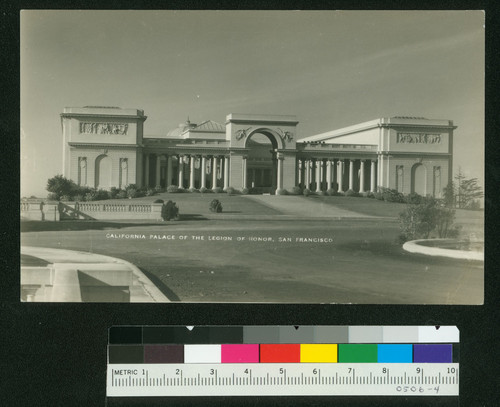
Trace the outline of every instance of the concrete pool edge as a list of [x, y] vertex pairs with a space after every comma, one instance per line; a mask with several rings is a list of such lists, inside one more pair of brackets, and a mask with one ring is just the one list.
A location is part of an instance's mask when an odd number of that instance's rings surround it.
[[[101, 269], [102, 272], [111, 271], [118, 266], [131, 271], [134, 277], [134, 282], [130, 287], [130, 303], [146, 303], [150, 302], [163, 303], [171, 302], [167, 296], [134, 264], [122, 259], [105, 255], [81, 251], [29, 246], [21, 246], [21, 254], [26, 254], [41, 258], [49, 262], [51, 267], [65, 268], [65, 266], [73, 266], [77, 269], [79, 264], [82, 269], [94, 268]], [[21, 266], [21, 274], [23, 267]]]
[[447, 249], [436, 247], [425, 246], [419, 243], [431, 241], [445, 241], [449, 242], [455, 239], [420, 239], [418, 240], [409, 241], [403, 244], [403, 249], [408, 252], [413, 253], [421, 254], [431, 256], [439, 256], [463, 260], [484, 261], [484, 252], [470, 251]]

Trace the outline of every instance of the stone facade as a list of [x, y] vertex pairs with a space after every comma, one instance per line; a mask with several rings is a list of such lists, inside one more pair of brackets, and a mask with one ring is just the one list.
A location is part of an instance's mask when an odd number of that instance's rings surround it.
[[122, 188], [130, 184], [152, 188], [173, 185], [188, 189], [232, 187], [236, 189], [255, 188], [259, 191], [273, 193], [277, 190], [290, 190], [296, 186], [319, 192], [331, 189], [338, 192], [374, 192], [380, 187], [394, 189], [406, 194], [415, 193], [440, 197], [451, 178], [454, 122], [447, 120], [431, 120], [422, 118], [402, 117], [383, 118], [333, 131], [298, 139], [296, 116], [283, 115], [263, 115], [229, 114], [224, 125], [211, 121], [206, 121], [198, 125], [187, 121], [164, 135], [154, 137], [143, 135], [143, 124], [146, 119], [143, 110], [97, 107], [65, 108], [62, 115], [64, 151], [63, 174], [80, 185], [106, 189], [113, 187]]

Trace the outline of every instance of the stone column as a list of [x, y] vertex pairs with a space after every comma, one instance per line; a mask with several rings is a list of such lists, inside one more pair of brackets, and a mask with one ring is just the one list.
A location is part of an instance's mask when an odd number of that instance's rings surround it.
[[349, 162], [349, 190], [353, 190], [354, 176], [354, 160], [350, 159]]
[[242, 158], [242, 182], [243, 188], [247, 188], [247, 158], [248, 157], [244, 156]]
[[212, 171], [212, 189], [216, 187], [217, 187], [217, 157], [215, 156], [213, 156], [212, 162], [213, 160]]
[[321, 190], [321, 160], [318, 160], [318, 158], [315, 162], [315, 178], [316, 188], [316, 192], [320, 192]]
[[206, 188], [206, 158], [207, 157], [203, 156], [201, 158], [201, 183], [200, 188]]
[[327, 190], [331, 188], [332, 178], [332, 163], [328, 158], [326, 165], [327, 166], [326, 173], [326, 184], [327, 182], [326, 188]]
[[340, 159], [339, 158], [337, 165], [337, 178], [338, 188], [338, 192], [341, 193], [343, 192], [343, 174], [344, 160]]
[[304, 175], [303, 180], [303, 187], [308, 189], [309, 187], [309, 160], [304, 160], [303, 163], [303, 171]]
[[364, 193], [365, 191], [364, 187], [365, 179], [364, 180], [365, 174], [365, 160], [361, 160], [360, 165], [360, 187], [359, 191], [360, 193]]
[[224, 159], [224, 189], [228, 188], [229, 186], [229, 171], [230, 165], [229, 160], [229, 156], [225, 156]]
[[161, 187], [161, 156], [163, 155], [157, 154], [156, 157], [156, 167], [155, 182], [155, 186], [159, 188]]
[[312, 160], [308, 160], [308, 177], [307, 181], [308, 185], [308, 187], [310, 190], [312, 186], [312, 182], [313, 174], [312, 175], [313, 168], [313, 162]]
[[295, 181], [294, 186], [300, 185], [300, 159], [297, 158], [296, 160], [295, 173]]
[[283, 156], [282, 154], [278, 154], [277, 157], [278, 160], [277, 165], [277, 189], [283, 189]]
[[375, 160], [371, 160], [371, 176], [370, 191], [373, 193], [377, 192], [376, 191], [376, 162]]
[[173, 170], [172, 161], [173, 156], [172, 155], [168, 155], [170, 156], [167, 156], [168, 163], [167, 164], [167, 174], [166, 187], [168, 187], [172, 182], [172, 174]]
[[189, 187], [190, 189], [194, 189], [195, 168], [195, 157], [194, 155], [190, 155], [190, 168]]
[[149, 187], [149, 154], [146, 154], [145, 157], [145, 187]]
[[320, 190], [323, 190], [323, 183], [325, 179], [325, 171], [324, 164], [325, 164], [323, 160], [322, 159], [319, 161], [320, 165], [320, 179], [319, 177]]
[[180, 155], [179, 154], [178, 169], [178, 187], [180, 188], [184, 188], [183, 183], [184, 173], [183, 169], [184, 165], [184, 156]]
[[297, 185], [301, 185], [303, 182], [303, 161], [302, 159], [298, 159], [297, 163], [299, 171], [298, 172]]

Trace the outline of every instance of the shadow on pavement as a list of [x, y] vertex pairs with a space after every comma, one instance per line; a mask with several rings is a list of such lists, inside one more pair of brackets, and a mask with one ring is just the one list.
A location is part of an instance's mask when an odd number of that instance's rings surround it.
[[[87, 220], [63, 220], [58, 222], [38, 221], [21, 221], [20, 230], [22, 232], [62, 231], [98, 230], [113, 229], [118, 229], [132, 227], [164, 227], [169, 224], [175, 224], [176, 221], [163, 222], [161, 221], [136, 221], [132, 220], [128, 221], [109, 221]], [[208, 219], [198, 214], [181, 214], [180, 221], [204, 221]]]

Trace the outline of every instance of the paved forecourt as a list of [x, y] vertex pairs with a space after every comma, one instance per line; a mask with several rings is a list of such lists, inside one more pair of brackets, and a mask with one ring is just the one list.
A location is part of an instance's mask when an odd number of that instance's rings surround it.
[[319, 201], [315, 201], [301, 196], [265, 195], [246, 195], [245, 197], [264, 205], [277, 210], [286, 215], [291, 215], [300, 218], [328, 218], [332, 219], [339, 218], [370, 218], [372, 216], [340, 208], [334, 205], [329, 205]]
[[[57, 249], [45, 247], [39, 247], [21, 246], [21, 269], [22, 281], [25, 270], [33, 271], [33, 267], [23, 267], [23, 257], [29, 257], [28, 261], [45, 262], [53, 270], [52, 285], [55, 287], [59, 281], [64, 286], [58, 294], [52, 288], [53, 294], [45, 301], [67, 302], [81, 301], [80, 286], [82, 279], [78, 277], [77, 271], [91, 273], [95, 277], [102, 279], [104, 285], [109, 285], [110, 281], [124, 279], [120, 275], [132, 274], [132, 282], [128, 287], [130, 294], [130, 302], [169, 302], [168, 298], [157, 287], [140, 269], [133, 264], [124, 260], [94, 253], [71, 250]], [[73, 293], [68, 292], [73, 284], [75, 289]], [[71, 279], [73, 274], [75, 278]]]

